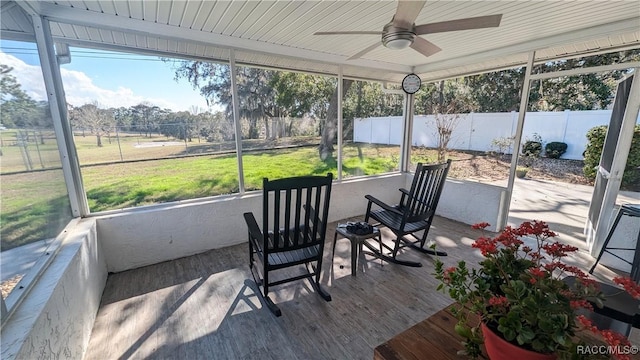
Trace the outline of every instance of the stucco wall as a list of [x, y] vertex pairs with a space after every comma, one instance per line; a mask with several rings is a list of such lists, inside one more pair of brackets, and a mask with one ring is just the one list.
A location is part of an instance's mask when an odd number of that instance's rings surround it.
[[[499, 186], [464, 180], [451, 179], [447, 179], [436, 211], [437, 215], [467, 224], [473, 224], [481, 222], [486, 222], [492, 225], [488, 229], [492, 231], [497, 231], [500, 200], [505, 188]], [[409, 175], [407, 178], [406, 189], [410, 189], [413, 176]]]
[[[104, 251], [109, 272], [116, 272], [178, 258], [217, 248], [238, 244], [246, 241], [246, 227], [242, 214], [249, 211], [253, 212], [260, 222], [262, 199], [260, 190], [243, 195], [220, 197], [207, 201], [188, 202], [134, 209], [117, 214], [97, 217], [98, 236]], [[364, 195], [372, 194], [384, 201], [398, 202], [398, 189], [405, 186], [405, 175], [397, 173], [386, 175], [353, 179], [333, 184], [329, 217], [331, 221], [364, 214], [367, 205]]]
[[75, 225], [67, 228], [69, 233], [64, 240], [58, 253], [49, 266], [7, 322], [2, 329], [2, 359], [81, 359], [85, 352], [91, 333], [107, 277], [106, 263], [98, 242], [94, 220], [74, 221]]
[[[109, 272], [117, 272], [195, 254], [212, 249], [238, 244], [246, 241], [246, 226], [242, 216], [244, 212], [253, 211], [259, 222], [262, 203], [261, 192], [257, 191], [243, 195], [220, 197], [211, 200], [152, 207], [144, 209], [136, 209], [118, 214], [101, 216], [97, 220], [98, 236], [104, 251]], [[499, 204], [502, 191], [501, 187], [468, 181], [447, 180], [436, 214], [469, 224], [486, 221], [495, 226], [497, 222]], [[367, 203], [363, 195], [371, 194], [388, 203], [397, 203], [400, 197], [399, 188], [410, 188], [412, 176], [403, 174], [391, 174], [379, 176], [353, 179], [333, 184], [329, 220], [332, 221], [365, 214]]]

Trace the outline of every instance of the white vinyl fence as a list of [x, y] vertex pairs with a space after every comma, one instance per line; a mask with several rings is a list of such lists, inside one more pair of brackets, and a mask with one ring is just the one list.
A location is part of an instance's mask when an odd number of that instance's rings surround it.
[[[567, 111], [560, 112], [530, 112], [526, 114], [523, 132], [523, 142], [531, 138], [537, 133], [542, 139], [543, 144], [556, 141], [567, 143], [568, 147], [562, 158], [582, 160], [587, 143], [586, 134], [590, 128], [600, 125], [608, 125], [612, 110]], [[456, 125], [449, 145], [450, 149], [464, 150], [487, 151], [492, 150], [492, 140], [503, 137], [509, 137], [515, 134], [518, 116], [517, 111], [508, 113], [472, 113], [462, 115]], [[362, 119], [355, 119], [354, 124], [354, 142], [400, 145], [402, 138], [402, 116], [378, 117]], [[436, 147], [437, 132], [434, 115], [415, 115], [414, 120], [412, 138], [412, 145], [417, 146]]]

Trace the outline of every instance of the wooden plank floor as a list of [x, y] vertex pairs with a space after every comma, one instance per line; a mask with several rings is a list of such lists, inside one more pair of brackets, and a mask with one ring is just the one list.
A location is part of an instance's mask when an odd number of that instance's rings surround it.
[[[298, 281], [274, 287], [271, 297], [282, 310], [282, 317], [275, 318], [260, 300], [248, 266], [248, 246], [243, 244], [141, 268], [109, 275], [85, 359], [373, 359], [373, 348], [450, 304], [452, 300], [435, 290], [437, 283], [433, 276], [433, 258], [409, 249], [402, 250], [402, 258], [424, 263], [422, 268], [410, 268], [387, 263], [365, 255], [360, 256], [356, 278], [350, 275], [350, 242], [345, 239], [338, 239], [334, 264], [331, 264], [331, 249], [336, 222], [328, 228], [322, 282], [333, 297], [333, 302], [326, 302], [313, 291], [308, 281]], [[450, 256], [441, 258], [449, 266], [463, 259], [476, 264], [482, 256], [469, 245], [481, 233], [464, 224], [437, 217], [428, 238], [437, 241], [439, 249], [447, 251]], [[586, 269], [593, 260], [583, 252], [574, 263]], [[385, 241], [391, 238], [391, 233], [383, 229]]]

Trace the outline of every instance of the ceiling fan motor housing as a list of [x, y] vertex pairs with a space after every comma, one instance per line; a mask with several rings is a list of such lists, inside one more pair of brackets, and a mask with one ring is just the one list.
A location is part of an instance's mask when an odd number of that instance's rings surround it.
[[412, 25], [410, 29], [402, 28], [394, 26], [392, 22], [385, 25], [383, 31], [382, 38], [382, 42], [385, 47], [392, 49], [403, 49], [409, 47], [413, 42], [416, 36], [415, 31], [415, 27]]

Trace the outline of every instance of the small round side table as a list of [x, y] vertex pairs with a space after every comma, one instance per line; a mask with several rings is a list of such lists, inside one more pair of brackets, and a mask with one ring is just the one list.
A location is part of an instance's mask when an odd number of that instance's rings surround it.
[[372, 233], [361, 235], [350, 232], [347, 229], [347, 224], [338, 224], [335, 231], [334, 238], [332, 256], [332, 264], [335, 253], [336, 243], [338, 239], [338, 233], [344, 238], [349, 239], [351, 243], [351, 275], [356, 276], [357, 261], [359, 253], [362, 251], [363, 242], [367, 239], [374, 238], [378, 238], [377, 240], [381, 243], [380, 231], [377, 227], [373, 227]]

